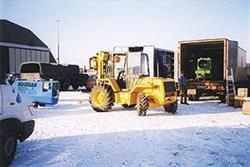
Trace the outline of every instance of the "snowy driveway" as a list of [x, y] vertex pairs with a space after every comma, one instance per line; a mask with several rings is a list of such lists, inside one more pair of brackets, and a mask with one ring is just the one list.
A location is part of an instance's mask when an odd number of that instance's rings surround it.
[[207, 101], [195, 102], [190, 105], [178, 105], [178, 114], [172, 115], [164, 112], [162, 108], [150, 109], [146, 117], [137, 117], [135, 110], [126, 110], [116, 105], [111, 112], [103, 113], [97, 113], [92, 110], [87, 102], [88, 94], [76, 92], [63, 92], [59, 104], [53, 107], [48, 107], [40, 108], [34, 111], [36, 126], [33, 135], [26, 141], [18, 145], [16, 157], [12, 165], [13, 167], [20, 166], [24, 167], [31, 166], [39, 167], [50, 166], [110, 166], [114, 167], [123, 166], [223, 166], [250, 166], [250, 116], [245, 116], [241, 114], [240, 110], [220, 104], [216, 101]]

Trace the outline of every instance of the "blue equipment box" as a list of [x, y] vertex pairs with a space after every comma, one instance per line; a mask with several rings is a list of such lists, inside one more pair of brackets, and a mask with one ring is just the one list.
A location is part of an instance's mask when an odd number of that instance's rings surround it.
[[33, 104], [42, 106], [47, 105], [54, 105], [58, 103], [60, 86], [60, 83], [57, 81], [49, 80], [51, 81], [41, 80], [26, 80], [16, 79], [12, 85], [16, 90], [25, 95], [32, 100]]

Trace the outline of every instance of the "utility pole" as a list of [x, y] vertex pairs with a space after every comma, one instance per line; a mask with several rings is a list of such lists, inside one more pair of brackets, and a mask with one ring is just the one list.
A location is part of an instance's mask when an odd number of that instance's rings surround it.
[[59, 65], [60, 61], [60, 54], [59, 41], [60, 40], [59, 37], [59, 26], [60, 20], [56, 20], [57, 22], [57, 62]]

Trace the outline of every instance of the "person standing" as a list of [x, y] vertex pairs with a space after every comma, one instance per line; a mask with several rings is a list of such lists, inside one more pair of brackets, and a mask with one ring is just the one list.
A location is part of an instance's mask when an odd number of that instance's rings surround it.
[[181, 104], [187, 104], [188, 106], [187, 99], [187, 84], [186, 79], [183, 73], [181, 73], [179, 79], [178, 78], [179, 84], [179, 85], [181, 93]]

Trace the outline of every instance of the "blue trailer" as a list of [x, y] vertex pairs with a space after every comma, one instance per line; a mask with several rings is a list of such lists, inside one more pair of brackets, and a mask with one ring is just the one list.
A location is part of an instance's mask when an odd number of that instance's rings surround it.
[[59, 96], [60, 84], [58, 81], [48, 80], [50, 81], [42, 80], [28, 80], [16, 79], [12, 85], [14, 89], [20, 92], [25, 95], [32, 100], [33, 104], [34, 107], [38, 107], [38, 105], [42, 106], [49, 105], [54, 105], [58, 103]]

